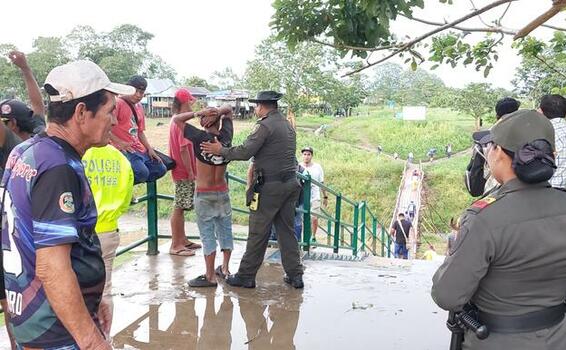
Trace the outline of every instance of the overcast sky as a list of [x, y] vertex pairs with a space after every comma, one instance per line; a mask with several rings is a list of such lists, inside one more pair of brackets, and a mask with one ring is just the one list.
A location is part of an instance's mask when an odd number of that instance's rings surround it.
[[[150, 44], [150, 49], [161, 56], [183, 76], [197, 75], [206, 78], [214, 71], [230, 67], [240, 74], [244, 71], [247, 60], [253, 58], [255, 46], [270, 34], [269, 21], [274, 11], [269, 0], [200, 0], [179, 1], [165, 0], [155, 1], [103, 0], [87, 2], [66, 0], [48, 1], [19, 0], [9, 3], [10, 11], [2, 16], [0, 35], [0, 43], [12, 43], [25, 52], [31, 51], [33, 38], [40, 36], [65, 36], [75, 25], [90, 25], [98, 31], [109, 31], [115, 26], [126, 23], [134, 24], [155, 35]], [[521, 0], [513, 4], [503, 24], [508, 27], [519, 28], [550, 6], [551, 0]], [[441, 5], [438, 0], [425, 0], [426, 10], [416, 12], [415, 16], [439, 21], [456, 19], [467, 13], [471, 6], [469, 0], [456, 0], [453, 6]], [[487, 80], [498, 86], [512, 88], [511, 82], [515, 68], [521, 62], [507, 40], [498, 62]], [[455, 69], [441, 67], [435, 71], [448, 85], [460, 87], [471, 81], [484, 81], [482, 73], [477, 73], [472, 67]], [[395, 32], [415, 36], [433, 28], [401, 20], [394, 24]], [[566, 27], [563, 14], [550, 22]], [[475, 0], [476, 6], [480, 7], [494, 0]], [[482, 25], [476, 19], [465, 23], [470, 27]], [[542, 29], [535, 32], [537, 36], [546, 37], [549, 32]], [[495, 18], [495, 14], [483, 17], [486, 22]], [[422, 68], [430, 67], [429, 63]]]

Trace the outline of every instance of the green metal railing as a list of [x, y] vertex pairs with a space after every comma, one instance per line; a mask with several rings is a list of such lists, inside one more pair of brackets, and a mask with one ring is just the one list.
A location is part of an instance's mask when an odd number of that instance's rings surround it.
[[[314, 180], [308, 175], [297, 174], [298, 178], [304, 183], [303, 187], [304, 207], [297, 210], [303, 213], [303, 232], [301, 245], [305, 251], [309, 251], [312, 247], [322, 247], [331, 248], [335, 254], [343, 250], [350, 251], [352, 255], [357, 256], [361, 252], [390, 257], [390, 236], [383, 225], [372, 212], [365, 201], [359, 202], [354, 201], [344, 196], [339, 192], [324, 184]], [[157, 182], [146, 183], [147, 189], [146, 195], [135, 199], [134, 204], [147, 202], [147, 236], [118, 250], [116, 255], [120, 255], [143, 244], [148, 243], [147, 255], [158, 255], [158, 239], [163, 238], [171, 238], [171, 235], [159, 235], [158, 230], [158, 200], [173, 200], [173, 196], [160, 194], [157, 191]], [[324, 210], [320, 213], [311, 212], [310, 201], [313, 184], [326, 192], [331, 194], [334, 202], [333, 213]], [[312, 237], [311, 216], [319, 217], [319, 221], [326, 221], [326, 227], [319, 225], [320, 229], [326, 237], [326, 245], [320, 241], [313, 242]], [[245, 180], [231, 174], [227, 173], [226, 177], [230, 188], [234, 186], [246, 186]], [[249, 209], [232, 206], [233, 211], [249, 215]], [[348, 222], [346, 214], [350, 210], [352, 219]], [[246, 240], [246, 237], [234, 237], [235, 240]]]

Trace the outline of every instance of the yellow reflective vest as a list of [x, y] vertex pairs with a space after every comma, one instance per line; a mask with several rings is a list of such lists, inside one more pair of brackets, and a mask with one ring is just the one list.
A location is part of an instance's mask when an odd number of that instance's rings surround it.
[[107, 145], [108, 146], [97, 148], [90, 148], [85, 154], [82, 159], [86, 176], [90, 184], [96, 205], [98, 214], [97, 224], [95, 229], [98, 234], [117, 230], [119, 217], [128, 210], [132, 197], [134, 176], [131, 166], [127, 158], [113, 146]]

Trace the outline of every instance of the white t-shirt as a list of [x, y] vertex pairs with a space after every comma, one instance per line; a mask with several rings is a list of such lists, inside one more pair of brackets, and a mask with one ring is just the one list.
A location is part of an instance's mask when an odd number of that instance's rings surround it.
[[[319, 182], [324, 182], [324, 173], [322, 167], [317, 163], [312, 162], [308, 167], [302, 162], [301, 165], [311, 177], [313, 179]], [[311, 190], [311, 202], [316, 201], [321, 201], [321, 194], [320, 187], [316, 186], [317, 185], [312, 185]]]

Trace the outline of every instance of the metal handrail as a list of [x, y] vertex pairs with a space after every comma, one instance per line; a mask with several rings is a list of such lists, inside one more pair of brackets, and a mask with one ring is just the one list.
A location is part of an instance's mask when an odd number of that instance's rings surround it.
[[[341, 248], [350, 250], [355, 257], [361, 251], [365, 251], [367, 247], [373, 254], [377, 254], [377, 248], [370, 249], [366, 237], [370, 235], [374, 243], [378, 240], [381, 244], [380, 254], [384, 257], [386, 245], [388, 256], [390, 255], [389, 242], [385, 243], [383, 226], [370, 209], [366, 202], [360, 202], [354, 201], [342, 195], [342, 193], [322, 183], [312, 179], [309, 175], [297, 174], [297, 178], [303, 182], [303, 193], [304, 203], [303, 208], [298, 210], [303, 213], [303, 240], [299, 243], [307, 252], [311, 246], [330, 247], [337, 254]], [[158, 239], [171, 237], [166, 235], [159, 235], [157, 224], [157, 208], [159, 200], [173, 200], [174, 196], [157, 193], [157, 182], [151, 182], [147, 185], [147, 194], [133, 200], [133, 204], [147, 202], [148, 236], [117, 251], [118, 256], [147, 242], [148, 244], [147, 255], [154, 255], [158, 253]], [[315, 185], [336, 197], [335, 211], [334, 216], [326, 213], [311, 213], [310, 202], [312, 185]], [[327, 227], [324, 231], [329, 241], [333, 238], [331, 246], [311, 242], [311, 216], [317, 217], [327, 221]], [[342, 214], [343, 202], [352, 206], [354, 212], [352, 222], [345, 222]], [[226, 172], [226, 178], [230, 189], [230, 182], [246, 185], [248, 181]], [[235, 207], [231, 207], [233, 211], [249, 215], [249, 210]], [[346, 241], [343, 236], [343, 230], [350, 234], [350, 242]], [[366, 224], [367, 218], [371, 221], [370, 225]], [[382, 232], [377, 232], [380, 226]], [[381, 233], [381, 240], [377, 237]]]

